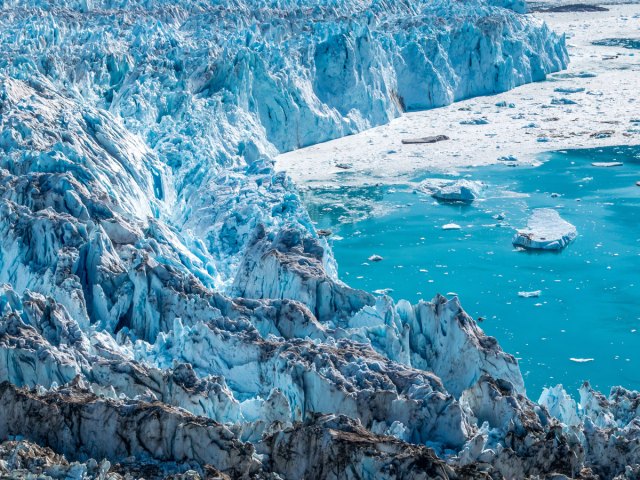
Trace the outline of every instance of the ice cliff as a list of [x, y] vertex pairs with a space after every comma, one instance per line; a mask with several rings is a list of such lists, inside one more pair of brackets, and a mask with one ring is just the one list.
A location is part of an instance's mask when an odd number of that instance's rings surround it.
[[[635, 413], [631, 391], [611, 399], [600, 420], [569, 411], [561, 394], [538, 405], [527, 399], [517, 362], [465, 314], [456, 298], [410, 304], [352, 289], [340, 281], [328, 245], [315, 231], [289, 178], [271, 167], [273, 154], [385, 123], [403, 110], [439, 106], [468, 96], [495, 92], [540, 79], [568, 62], [563, 40], [533, 18], [523, 16], [520, 2], [253, 1], [50, 1], [3, 1], [0, 31], [0, 474], [19, 477], [31, 474], [54, 478], [197, 477], [224, 475], [237, 478], [521, 478], [554, 472], [568, 476], [615, 475], [634, 472]], [[610, 442], [623, 439], [629, 455], [615, 458]]]

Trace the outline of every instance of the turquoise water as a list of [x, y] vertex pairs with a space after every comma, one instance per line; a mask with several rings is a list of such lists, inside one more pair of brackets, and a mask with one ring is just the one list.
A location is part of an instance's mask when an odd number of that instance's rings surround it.
[[[437, 293], [458, 294], [466, 311], [475, 318], [484, 317], [481, 328], [498, 339], [504, 349], [518, 357], [530, 398], [537, 398], [543, 386], [561, 383], [572, 392], [586, 379], [599, 389], [607, 390], [615, 384], [640, 390], [640, 186], [640, 147], [618, 147], [605, 149], [560, 152], [544, 155], [542, 166], [510, 168], [506, 165], [463, 171], [461, 175], [487, 183], [484, 198], [469, 206], [440, 204], [406, 185], [312, 190], [304, 198], [318, 227], [331, 229], [334, 234], [331, 240], [342, 278], [352, 286], [370, 291], [389, 288], [394, 299], [430, 299]], [[578, 227], [578, 239], [561, 253], [516, 251], [510, 243], [516, 227], [523, 227], [532, 207], [555, 207], [564, 219]], [[591, 162], [622, 161], [623, 167], [604, 168], [592, 167]], [[541, 290], [539, 298], [521, 298], [517, 292]], [[461, 230], [442, 230], [442, 224], [459, 223]], [[374, 253], [385, 258], [376, 263], [366, 260]], [[569, 359], [594, 359], [580, 363]]]

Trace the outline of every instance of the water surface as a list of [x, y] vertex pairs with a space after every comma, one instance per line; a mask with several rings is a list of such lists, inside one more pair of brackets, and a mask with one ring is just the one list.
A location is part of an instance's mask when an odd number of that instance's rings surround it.
[[[509, 167], [505, 165], [462, 171], [460, 175], [487, 183], [484, 198], [470, 206], [440, 204], [408, 185], [317, 189], [304, 197], [318, 227], [334, 231], [332, 243], [342, 278], [353, 287], [371, 291], [390, 288], [392, 297], [411, 300], [430, 299], [437, 293], [458, 295], [470, 316], [484, 318], [480, 326], [489, 334], [498, 338], [502, 348], [518, 357], [530, 397], [537, 398], [543, 386], [561, 383], [571, 391], [587, 378], [595, 386], [606, 391], [615, 384], [640, 390], [640, 186], [640, 147], [619, 147], [595, 150], [576, 150], [545, 155], [541, 167]], [[524, 226], [532, 208], [553, 207], [578, 229], [578, 239], [561, 253], [534, 253], [515, 250], [511, 243], [515, 228]], [[605, 168], [593, 167], [592, 162], [623, 161], [622, 167]], [[541, 290], [539, 298], [522, 298], [517, 293]], [[463, 227], [459, 230], [444, 230], [440, 227], [453, 222]], [[377, 263], [366, 260], [374, 253], [385, 258]], [[575, 359], [594, 359], [580, 363]]]

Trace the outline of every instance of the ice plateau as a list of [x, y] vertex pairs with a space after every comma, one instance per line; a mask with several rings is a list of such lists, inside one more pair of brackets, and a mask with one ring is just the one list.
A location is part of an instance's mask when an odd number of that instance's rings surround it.
[[538, 405], [527, 398], [517, 360], [484, 334], [453, 297], [412, 304], [352, 289], [340, 280], [326, 239], [316, 232], [289, 177], [272, 169], [274, 154], [383, 124], [404, 110], [434, 107], [470, 96], [498, 92], [541, 78], [567, 64], [564, 40], [534, 18], [522, 15], [524, 4], [518, 1], [259, 0], [252, 2], [141, 0], [2, 1], [0, 34], [0, 475], [19, 478], [327, 478], [524, 478], [554, 474], [580, 478], [632, 478], [638, 471], [638, 393], [616, 389], [608, 399], [584, 386], [580, 412], [560, 387], [545, 394]]

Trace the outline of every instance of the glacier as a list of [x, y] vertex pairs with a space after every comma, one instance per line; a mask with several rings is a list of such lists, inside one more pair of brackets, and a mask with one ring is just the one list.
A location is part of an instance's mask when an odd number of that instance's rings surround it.
[[19, 478], [33, 474], [53, 478], [206, 478], [528, 478], [554, 473], [574, 478], [631, 478], [638, 470], [638, 393], [618, 389], [608, 399], [584, 386], [580, 409], [560, 387], [545, 393], [537, 404], [528, 398], [517, 361], [479, 328], [456, 299], [439, 296], [415, 304], [353, 289], [339, 279], [337, 266], [325, 237], [317, 233], [292, 181], [272, 166], [275, 154], [381, 125], [408, 110], [436, 107], [471, 96], [503, 91], [563, 68], [568, 60], [564, 40], [536, 19], [523, 15], [525, 4], [517, 1], [260, 0], [256, 1], [82, 0], [8, 0], [1, 4], [0, 41], [0, 474]]

